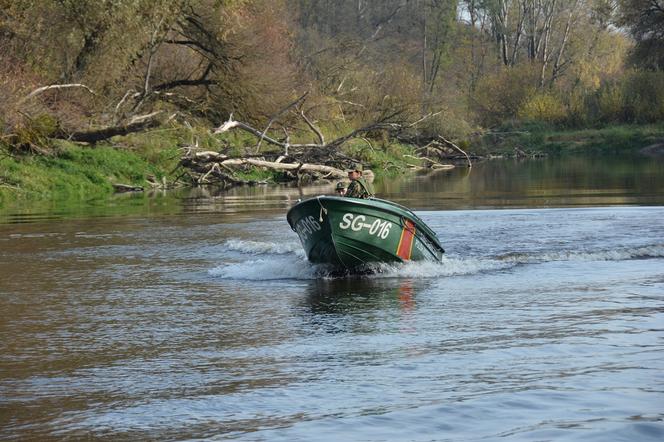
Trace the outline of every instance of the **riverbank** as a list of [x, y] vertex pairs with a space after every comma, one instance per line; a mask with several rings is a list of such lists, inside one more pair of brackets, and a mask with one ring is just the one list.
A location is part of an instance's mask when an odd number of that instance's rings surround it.
[[621, 154], [636, 153], [645, 148], [664, 142], [664, 124], [652, 125], [618, 125], [599, 128], [564, 130], [538, 125], [530, 126], [506, 127], [484, 134], [477, 144], [477, 149], [472, 151], [482, 155], [497, 155], [518, 156], [523, 154], [532, 155], [550, 155], [588, 153], [599, 154]]
[[115, 193], [114, 184], [124, 184], [144, 188], [149, 186], [149, 182], [153, 182], [157, 185], [170, 177], [169, 170], [177, 164], [177, 148], [147, 149], [139, 151], [119, 149], [115, 146], [106, 145], [93, 148], [61, 142], [55, 145], [51, 155], [37, 155], [31, 154], [11, 155], [5, 151], [0, 156], [0, 206], [15, 200], [69, 199], [88, 200], [100, 198]]
[[[16, 201], [49, 200], [74, 200], [83, 201], [103, 199], [117, 191], [117, 184], [147, 190], [187, 184], [178, 182], [181, 172], [177, 165], [186, 147], [196, 142], [201, 150], [223, 151], [230, 156], [237, 155], [250, 140], [241, 134], [229, 134], [215, 138], [203, 131], [194, 134], [190, 129], [175, 128], [116, 138], [112, 143], [89, 146], [60, 141], [53, 142], [48, 155], [24, 154], [11, 154], [7, 148], [0, 149], [0, 208]], [[619, 126], [595, 129], [561, 131], [542, 127], [508, 128], [486, 134], [477, 142], [461, 144], [468, 149], [469, 153], [478, 157], [502, 156], [575, 154], [592, 152], [608, 155], [633, 153], [664, 140], [664, 125], [643, 125], [639, 126]], [[402, 144], [376, 143], [361, 140], [344, 145], [344, 155], [363, 162], [376, 172], [378, 177], [404, 174], [410, 167], [423, 165], [414, 146]], [[271, 183], [284, 181], [283, 172], [265, 170], [257, 167], [248, 167], [237, 173], [243, 179]], [[273, 154], [267, 146], [261, 153]]]
[[[202, 166], [209, 167], [216, 161], [220, 174], [230, 172], [221, 159], [241, 158], [248, 162], [235, 167], [229, 174], [235, 182], [218, 183], [219, 187], [243, 183], [280, 183], [292, 181], [307, 183], [327, 174], [300, 170], [290, 171], [252, 165], [251, 161], [265, 158], [274, 164], [282, 160], [283, 149], [267, 144], [257, 150], [255, 138], [240, 132], [215, 135], [206, 130], [175, 126], [174, 127], [113, 138], [111, 141], [90, 145], [59, 140], [49, 140], [38, 152], [13, 148], [0, 144], [0, 208], [17, 201], [26, 202], [41, 200], [91, 200], [102, 199], [118, 191], [143, 191], [198, 186], [209, 182], [201, 177], [211, 175], [193, 170], [183, 158], [219, 156]], [[412, 167], [420, 167], [422, 163], [414, 146], [363, 139], [347, 141], [332, 157], [338, 157], [337, 162], [331, 165], [341, 169], [354, 162], [360, 162], [374, 169], [379, 176], [392, 176], [400, 174]], [[305, 160], [296, 157], [287, 161], [297, 163]], [[336, 178], [343, 177], [343, 171], [337, 171]], [[197, 151], [201, 156], [191, 155]]]

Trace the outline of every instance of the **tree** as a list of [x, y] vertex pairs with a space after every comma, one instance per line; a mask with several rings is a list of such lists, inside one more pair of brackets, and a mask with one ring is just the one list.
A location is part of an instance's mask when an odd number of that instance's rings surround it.
[[635, 41], [635, 46], [631, 54], [631, 60], [637, 66], [652, 70], [664, 70], [664, 0], [618, 0], [619, 10], [617, 24], [628, 29]]

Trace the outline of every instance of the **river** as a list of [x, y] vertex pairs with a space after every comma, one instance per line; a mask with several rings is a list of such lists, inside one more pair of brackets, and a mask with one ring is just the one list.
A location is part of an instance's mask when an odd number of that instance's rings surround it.
[[6, 210], [0, 217], [0, 440], [86, 439], [131, 440], [350, 440], [379, 441], [508, 440], [659, 441], [664, 439], [664, 169], [662, 160], [577, 158], [492, 162], [429, 176], [387, 179], [376, 185], [381, 196], [412, 207], [438, 234], [447, 252], [442, 264], [404, 264], [374, 276], [333, 278], [306, 262], [297, 238], [285, 222], [285, 210], [299, 198], [332, 191], [333, 186], [243, 188], [225, 192], [197, 191], [150, 196], [126, 196], [80, 204], [35, 204]]

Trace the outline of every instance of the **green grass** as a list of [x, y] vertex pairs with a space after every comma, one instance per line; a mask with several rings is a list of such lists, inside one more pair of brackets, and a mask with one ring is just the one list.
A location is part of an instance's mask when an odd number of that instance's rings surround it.
[[239, 170], [235, 172], [235, 176], [241, 179], [249, 181], [253, 181], [276, 182], [281, 181], [280, 177], [282, 172], [270, 170], [262, 168], [255, 167], [245, 171]]
[[410, 165], [414, 165], [418, 166], [422, 165], [422, 161], [411, 157], [418, 157], [414, 146], [397, 143], [369, 143], [363, 140], [350, 140], [343, 148], [345, 154], [360, 161], [365, 164], [379, 176], [391, 176], [402, 173], [404, 169]]
[[[54, 154], [50, 156], [10, 153], [7, 147], [0, 146], [0, 208], [15, 201], [53, 200], [75, 200], [80, 201], [101, 200], [113, 193], [113, 183], [147, 186], [146, 178], [152, 175], [158, 182], [164, 177], [171, 182], [181, 153], [180, 146], [198, 144], [199, 149], [224, 151], [232, 155], [254, 150], [256, 139], [241, 132], [216, 137], [203, 129], [173, 127], [114, 139], [113, 143], [85, 146], [55, 140], [52, 146]], [[581, 130], [562, 130], [543, 125], [530, 124], [526, 126], [506, 126], [483, 136], [479, 143], [472, 143], [467, 151], [482, 154], [513, 154], [515, 146], [527, 152], [544, 152], [554, 154], [586, 152], [617, 153], [633, 152], [651, 144], [664, 140], [664, 125], [627, 125]], [[413, 146], [389, 142], [384, 139], [352, 139], [341, 148], [344, 154], [360, 161], [373, 170], [376, 175], [389, 177], [402, 173], [410, 165], [423, 165]], [[251, 168], [236, 173], [242, 179], [273, 182], [280, 181], [281, 173], [257, 168]], [[264, 143], [260, 151], [281, 150]]]
[[150, 148], [140, 151], [118, 149], [108, 145], [94, 147], [80, 146], [65, 142], [57, 143], [54, 155], [50, 156], [9, 154], [7, 150], [0, 151], [0, 207], [14, 200], [69, 199], [92, 200], [105, 197], [114, 192], [112, 184], [117, 183], [145, 186], [147, 177], [153, 175], [158, 181], [172, 170], [177, 162], [177, 149], [173, 147], [159, 150]]
[[588, 152], [612, 154], [636, 152], [640, 149], [647, 146], [664, 140], [664, 124], [652, 125], [621, 125], [598, 128], [571, 130], [563, 130], [544, 125], [530, 125], [518, 127], [504, 127], [483, 136], [481, 140], [473, 146], [475, 152], [482, 154], [510, 154], [514, 152], [514, 148], [517, 147], [527, 152], [542, 152], [552, 154], [558, 154]]

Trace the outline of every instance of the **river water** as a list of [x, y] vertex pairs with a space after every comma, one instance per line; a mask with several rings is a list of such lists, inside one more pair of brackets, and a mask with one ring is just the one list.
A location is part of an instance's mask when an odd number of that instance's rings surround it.
[[6, 210], [0, 223], [0, 440], [82, 439], [137, 440], [356, 440], [371, 441], [506, 440], [661, 441], [664, 437], [664, 166], [661, 160], [565, 158], [522, 162], [496, 161], [477, 165], [470, 173], [460, 170], [411, 179], [389, 179], [377, 184], [382, 196], [410, 206], [437, 232], [448, 253], [440, 265], [414, 263], [386, 268], [380, 275], [334, 279], [306, 262], [297, 239], [284, 220], [285, 211], [297, 198], [329, 192], [334, 185], [299, 189], [279, 187], [118, 198], [79, 205], [37, 205]]

